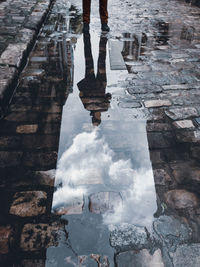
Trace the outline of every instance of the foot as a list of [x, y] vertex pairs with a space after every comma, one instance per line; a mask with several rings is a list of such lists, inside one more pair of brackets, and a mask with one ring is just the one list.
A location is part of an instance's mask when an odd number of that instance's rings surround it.
[[88, 23], [84, 23], [83, 26], [83, 33], [89, 33], [90, 28]]
[[101, 28], [102, 31], [109, 32], [110, 30], [109, 26], [105, 23], [102, 23]]

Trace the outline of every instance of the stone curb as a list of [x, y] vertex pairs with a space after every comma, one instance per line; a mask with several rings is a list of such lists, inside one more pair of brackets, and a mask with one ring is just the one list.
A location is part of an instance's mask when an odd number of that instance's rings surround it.
[[[31, 13], [27, 19], [25, 24], [22, 29], [20, 29], [15, 38], [17, 43], [9, 43], [7, 47], [3, 52], [0, 57], [0, 118], [4, 116], [7, 106], [10, 102], [13, 94], [15, 90], [19, 76], [26, 64], [29, 55], [36, 41], [37, 36], [50, 10], [52, 5], [55, 0], [40, 0], [34, 7]], [[1, 8], [1, 2], [0, 5]]]

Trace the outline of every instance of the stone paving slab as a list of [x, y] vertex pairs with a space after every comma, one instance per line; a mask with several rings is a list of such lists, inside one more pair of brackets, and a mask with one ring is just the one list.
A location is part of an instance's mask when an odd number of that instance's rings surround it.
[[6, 93], [7, 90], [13, 91], [15, 86], [14, 82], [17, 78], [27, 59], [29, 53], [34, 43], [36, 35], [39, 31], [46, 16], [51, 6], [52, 0], [34, 0], [28, 1], [9, 0], [5, 1], [0, 1], [0, 76], [1, 80], [0, 85], [0, 102], [1, 110], [4, 103], [3, 99], [9, 100], [12, 94], [10, 93]]

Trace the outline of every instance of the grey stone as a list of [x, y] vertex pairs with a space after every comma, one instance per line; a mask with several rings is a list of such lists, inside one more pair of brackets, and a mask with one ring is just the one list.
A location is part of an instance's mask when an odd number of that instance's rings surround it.
[[153, 227], [156, 235], [154, 236], [157, 241], [162, 243], [163, 245], [167, 247], [169, 251], [173, 252], [177, 246], [178, 245], [184, 242], [188, 242], [192, 237], [192, 231], [187, 224], [184, 224], [177, 219], [172, 216], [168, 216], [164, 215], [162, 216], [161, 216], [153, 222]]
[[125, 252], [119, 253], [116, 257], [116, 259], [117, 267], [164, 267], [164, 263], [163, 262], [161, 253], [160, 249], [157, 250], [151, 255], [147, 249], [144, 249], [140, 251], [135, 251], [133, 250]]
[[177, 121], [173, 122], [173, 125], [178, 129], [194, 129], [195, 127], [192, 121], [193, 120], [180, 120], [182, 121]]
[[0, 66], [0, 100], [1, 102], [4, 98], [6, 94], [7, 90], [11, 84], [13, 80], [16, 76], [17, 75], [17, 71], [16, 68], [4, 66]]
[[165, 100], [157, 99], [156, 100], [152, 100], [144, 101], [144, 104], [146, 108], [151, 108], [160, 107], [167, 106], [171, 106], [172, 104], [169, 100]]
[[141, 227], [133, 225], [126, 223], [122, 223], [122, 224], [115, 226], [114, 225], [110, 235], [110, 243], [112, 247], [117, 248], [131, 247], [135, 249], [140, 249], [146, 247], [148, 244], [148, 237], [144, 227]]
[[200, 244], [198, 243], [196, 244], [185, 244], [178, 246], [175, 252], [173, 253], [171, 253], [171, 258], [172, 256], [174, 266], [178, 267], [189, 266], [195, 267], [199, 267], [200, 259]]
[[42, 214], [44, 214], [46, 212], [46, 208], [45, 203], [47, 198], [47, 194], [45, 192], [41, 191], [24, 191], [15, 193], [13, 198], [13, 202], [10, 208], [10, 214], [11, 214], [22, 217], [27, 217], [36, 216]]
[[180, 108], [170, 108], [170, 109], [165, 111], [165, 114], [170, 118], [173, 120], [180, 120], [189, 118], [193, 117], [198, 116], [198, 113], [196, 109], [192, 107], [184, 107]]
[[117, 207], [120, 205], [122, 205], [122, 199], [120, 193], [116, 192], [101, 192], [93, 194], [89, 198], [89, 208], [90, 212], [99, 214], [107, 212], [114, 212], [116, 207]]
[[0, 58], [0, 64], [3, 64], [11, 66], [19, 67], [21, 63], [27, 49], [27, 45], [23, 43], [18, 43], [16, 44], [9, 44], [5, 51], [2, 54]]
[[166, 185], [170, 183], [171, 181], [172, 183], [172, 180], [170, 176], [166, 171], [167, 170], [161, 169], [155, 169], [153, 170], [155, 183], [157, 185]]

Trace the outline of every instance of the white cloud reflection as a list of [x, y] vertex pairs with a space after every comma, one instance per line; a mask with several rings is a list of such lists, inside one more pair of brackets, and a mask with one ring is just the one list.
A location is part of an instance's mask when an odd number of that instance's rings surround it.
[[[73, 202], [73, 199], [80, 198], [84, 195], [87, 195], [90, 189], [90, 184], [103, 184], [107, 178], [110, 184], [108, 191], [119, 191], [122, 196], [123, 204], [121, 205], [114, 206], [114, 213], [108, 213], [103, 214], [104, 223], [109, 224], [126, 222], [146, 226], [151, 225], [156, 208], [156, 198], [153, 175], [152, 171], [149, 166], [145, 168], [145, 166], [141, 169], [133, 170], [131, 160], [123, 160], [113, 161], [114, 153], [109, 147], [103, 138], [99, 137], [98, 128], [90, 133], [85, 132], [77, 135], [74, 139], [72, 144], [68, 150], [64, 152], [58, 164], [56, 176], [56, 184], [58, 188], [54, 194], [53, 203], [53, 209], [65, 206], [69, 202]], [[148, 154], [148, 147], [146, 151]]]

